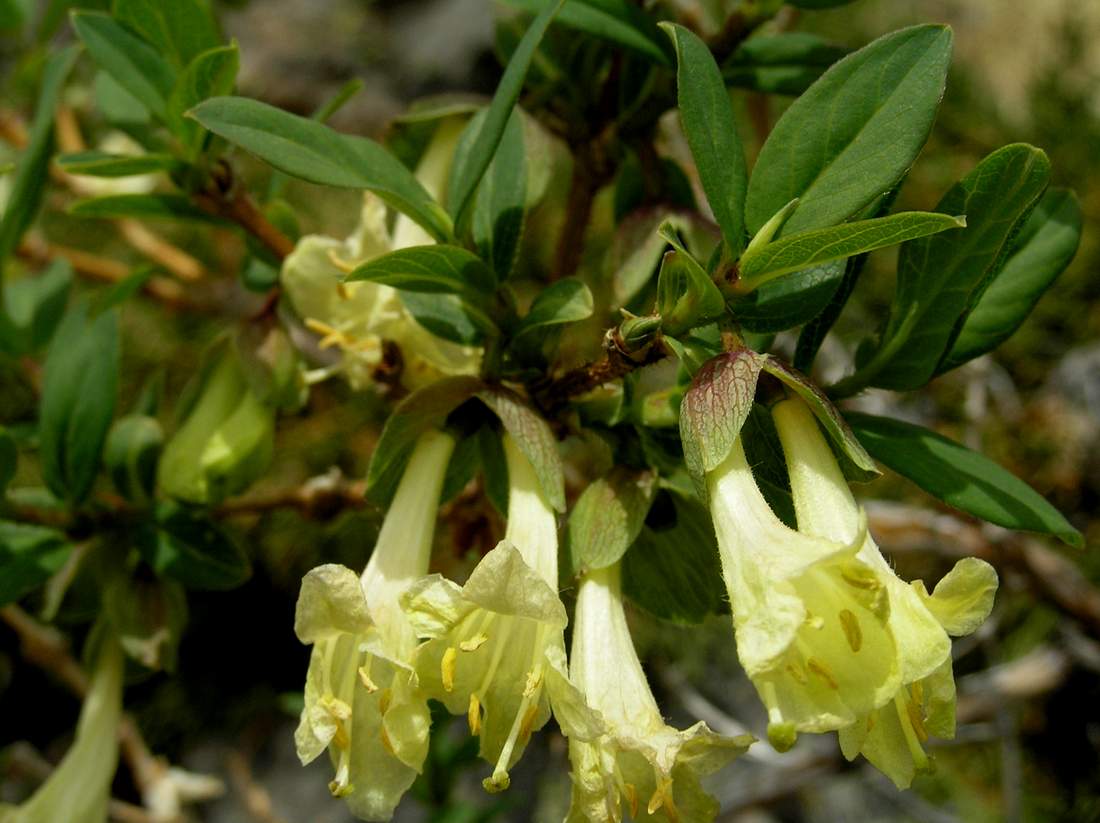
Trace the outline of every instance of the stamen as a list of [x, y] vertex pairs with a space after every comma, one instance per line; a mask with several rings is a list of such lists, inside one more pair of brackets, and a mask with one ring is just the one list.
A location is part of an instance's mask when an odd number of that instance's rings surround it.
[[523, 696], [530, 697], [534, 695], [542, 685], [543, 678], [541, 666], [527, 673], [526, 681]]
[[334, 778], [329, 784], [330, 793], [335, 797], [343, 797], [352, 793], [354, 788], [350, 783], [350, 749], [342, 749], [336, 773]]
[[873, 572], [868, 571], [866, 575], [861, 575], [850, 572], [852, 570], [845, 569], [840, 572], [841, 578], [847, 583], [853, 587], [869, 591], [878, 588], [880, 585], [878, 580], [873, 576]]
[[849, 609], [842, 609], [839, 613], [840, 622], [848, 643], [854, 653], [859, 653], [862, 643], [862, 634], [860, 625], [856, 616]]
[[900, 689], [894, 700], [895, 706], [906, 742], [915, 766], [918, 771], [926, 771], [929, 767], [929, 759], [924, 751], [916, 732], [913, 726], [911, 716], [906, 703], [902, 696], [903, 692]]
[[380, 725], [380, 739], [384, 748], [390, 755], [395, 757], [397, 756], [384, 724]]
[[839, 690], [839, 684], [829, 669], [822, 663], [812, 658], [807, 660], [807, 666], [810, 671], [820, 677], [828, 684], [831, 689], [835, 690]]
[[824, 627], [825, 623], [823, 618], [808, 612], [804, 622], [810, 627], [816, 630], [820, 630]]
[[360, 681], [367, 691], [372, 694], [378, 690], [378, 686], [375, 684], [370, 675], [373, 655], [368, 654], [364, 665], [358, 669], [358, 673]]
[[484, 644], [488, 639], [488, 635], [481, 633], [474, 637], [460, 642], [459, 647], [463, 652], [474, 652]]
[[468, 724], [472, 735], [479, 735], [481, 726], [480, 701], [475, 693], [471, 693], [469, 702], [468, 715]]
[[441, 660], [441, 674], [442, 684], [445, 691], [449, 692], [453, 691], [457, 662], [457, 649], [454, 647], [448, 647], [444, 653]]
[[355, 265], [349, 261], [342, 258], [337, 254], [336, 250], [328, 250], [328, 257], [330, 262], [337, 268], [346, 274], [349, 273], [355, 269]]
[[638, 812], [638, 799], [636, 787], [630, 783], [626, 783], [624, 786], [624, 794], [626, 795], [632, 818], [637, 818]]
[[804, 685], [809, 681], [805, 673], [799, 665], [795, 662], [791, 662], [786, 665], [785, 669], [799, 684]]

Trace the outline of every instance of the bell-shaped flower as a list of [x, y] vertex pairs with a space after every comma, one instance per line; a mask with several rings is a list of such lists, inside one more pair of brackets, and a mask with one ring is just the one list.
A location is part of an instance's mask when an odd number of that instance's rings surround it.
[[111, 786], [118, 761], [118, 727], [121, 716], [124, 662], [122, 650], [113, 636], [102, 635], [92, 641], [98, 643], [95, 665], [77, 725], [74, 742], [58, 766], [30, 798], [14, 809], [0, 809], [0, 820], [4, 823], [44, 823], [48, 821], [64, 821], [68, 823], [106, 823]]
[[[915, 773], [928, 770], [931, 764], [923, 746], [928, 737], [950, 738], [954, 736], [954, 691], [949, 636], [972, 633], [989, 614], [997, 586], [996, 573], [988, 563], [971, 557], [960, 561], [929, 596], [922, 582], [905, 583], [893, 571], [864, 527], [863, 513], [852, 494], [829, 446], [805, 402], [796, 398], [782, 401], [773, 408], [773, 418], [785, 452], [799, 531], [811, 536], [841, 542], [861, 541], [857, 557], [884, 587], [890, 604], [886, 626], [895, 643], [898, 683], [889, 699], [858, 715], [855, 722], [839, 730], [842, 751], [849, 760], [861, 753], [900, 787], [908, 787]], [[856, 615], [836, 618], [851, 641], [851, 666], [870, 665], [860, 640], [866, 628]]]
[[681, 732], [666, 724], [655, 701], [634, 648], [625, 617], [621, 592], [619, 564], [587, 572], [579, 585], [569, 674], [585, 703], [599, 717], [599, 734], [575, 727], [569, 716], [559, 710], [557, 719], [570, 739], [569, 749], [573, 770], [572, 804], [565, 823], [619, 823], [625, 816], [635, 821], [662, 821], [669, 823], [710, 823], [719, 811], [718, 803], [701, 788], [700, 777], [718, 770], [745, 751], [753, 741], [752, 736], [727, 737], [714, 733], [702, 721]]
[[[384, 340], [397, 344], [403, 359], [402, 382], [411, 390], [448, 375], [476, 374], [480, 367], [481, 350], [440, 339], [419, 324], [405, 308], [397, 291], [389, 286], [363, 281], [344, 283], [343, 276], [357, 265], [394, 250], [435, 242], [422, 228], [403, 214], [397, 217], [392, 234], [387, 227], [387, 206], [374, 194], [365, 193], [359, 226], [344, 242], [322, 235], [305, 235], [283, 263], [280, 281], [292, 306], [307, 327], [321, 335], [320, 348], [337, 348], [343, 353], [336, 365], [309, 373], [308, 378], [315, 382], [340, 372], [354, 390], [369, 386], [382, 359]], [[417, 178], [436, 199], [440, 199], [448, 176], [455, 146], [463, 124], [459, 118], [445, 120], [439, 127], [417, 169]]]
[[520, 758], [533, 732], [542, 727], [551, 715], [549, 675], [557, 673], [554, 683], [566, 682], [563, 632], [568, 617], [557, 593], [557, 520], [529, 460], [510, 436], [503, 437], [509, 477], [509, 508], [505, 539], [479, 562], [463, 587], [438, 576], [425, 579], [408, 590], [402, 602], [425, 642], [418, 650], [416, 667], [421, 687], [455, 714], [466, 714], [471, 732], [480, 736], [480, 755], [495, 766], [492, 775], [483, 782], [488, 791], [502, 791], [510, 785], [508, 770]]
[[304, 579], [297, 606], [294, 630], [302, 642], [313, 645], [305, 689], [305, 704], [295, 738], [298, 754], [304, 765], [329, 748], [336, 774], [329, 787], [334, 795], [344, 797], [354, 815], [367, 820], [387, 820], [421, 769], [427, 751], [430, 719], [426, 696], [418, 690], [412, 664], [417, 642], [415, 632], [398, 603], [403, 591], [415, 580], [427, 573], [441, 488], [454, 443], [452, 436], [432, 430], [419, 437], [386, 515], [374, 550], [362, 576], [343, 566], [330, 563], [311, 570]]

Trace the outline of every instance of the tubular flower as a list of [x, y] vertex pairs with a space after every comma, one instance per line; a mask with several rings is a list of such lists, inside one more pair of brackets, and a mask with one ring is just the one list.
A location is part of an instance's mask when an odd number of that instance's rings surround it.
[[[449, 342], [430, 333], [407, 312], [397, 291], [391, 287], [364, 281], [343, 283], [343, 276], [355, 266], [395, 250], [434, 242], [430, 236], [405, 215], [398, 215], [392, 234], [386, 227], [386, 205], [373, 194], [365, 193], [359, 227], [343, 242], [321, 235], [305, 235], [284, 262], [280, 280], [294, 308], [307, 327], [321, 335], [320, 348], [339, 348], [343, 354], [337, 365], [311, 373], [313, 382], [341, 372], [354, 390], [368, 386], [382, 358], [383, 339], [399, 345], [404, 361], [403, 382], [412, 390], [443, 376], [478, 373], [481, 350]], [[417, 178], [432, 195], [439, 199], [448, 176], [454, 148], [462, 127], [462, 120], [449, 119], [440, 126], [417, 170]]]
[[[781, 401], [772, 412], [786, 456], [799, 530], [812, 536], [839, 541], [863, 540], [857, 556], [883, 582], [890, 604], [887, 626], [895, 640], [900, 683], [887, 701], [859, 715], [855, 722], [839, 731], [841, 747], [848, 760], [861, 753], [902, 788], [909, 786], [916, 772], [927, 771], [932, 763], [922, 747], [928, 737], [953, 738], [955, 693], [951, 664], [949, 635], [967, 635], [981, 625], [991, 609], [997, 585], [996, 573], [988, 563], [974, 558], [963, 559], [929, 595], [922, 581], [908, 584], [896, 576], [863, 525], [863, 515], [808, 407], [799, 399]], [[858, 639], [864, 627], [857, 619], [838, 617], [850, 637]], [[852, 665], [859, 666], [868, 662], [856, 643], [852, 647]]]
[[488, 791], [503, 791], [510, 783], [508, 771], [522, 754], [533, 732], [542, 727], [551, 716], [548, 676], [554, 674], [553, 684], [566, 683], [563, 631], [568, 619], [557, 593], [557, 536], [555, 515], [540, 486], [533, 467], [510, 436], [504, 436], [504, 447], [510, 483], [508, 520], [505, 539], [481, 560], [463, 587], [437, 576], [421, 581], [407, 592], [402, 603], [426, 642], [418, 650], [416, 667], [421, 687], [455, 714], [467, 714], [471, 734], [480, 735], [480, 755], [495, 767], [484, 783]]
[[620, 564], [588, 572], [579, 587], [571, 661], [571, 678], [587, 705], [598, 714], [602, 727], [598, 736], [576, 734], [568, 717], [559, 712], [558, 720], [570, 738], [569, 752], [573, 768], [572, 804], [565, 823], [620, 823], [626, 806], [630, 820], [702, 823], [715, 820], [719, 804], [701, 788], [699, 777], [716, 771], [745, 751], [754, 739], [750, 736], [731, 738], [715, 734], [702, 721], [682, 732], [665, 724], [649, 687], [633, 645], [624, 614], [620, 584]]
[[449, 435], [433, 431], [420, 436], [400, 482], [365, 571], [360, 576], [344, 566], [329, 564], [313, 569], [304, 579], [296, 610], [295, 631], [302, 642], [313, 645], [305, 689], [305, 704], [295, 738], [298, 754], [303, 764], [311, 762], [328, 747], [337, 771], [329, 787], [334, 795], [345, 797], [352, 812], [365, 820], [388, 820], [420, 770], [427, 751], [430, 718], [425, 696], [418, 690], [411, 663], [418, 641], [398, 602], [401, 594], [413, 581], [427, 572], [441, 487], [455, 440]]
[[121, 716], [124, 660], [121, 648], [113, 637], [103, 637], [98, 651], [95, 667], [77, 724], [74, 742], [58, 766], [32, 796], [17, 808], [0, 811], [0, 820], [4, 823], [41, 823], [45, 821], [65, 821], [69, 823], [107, 823], [110, 790], [118, 759], [118, 724]]

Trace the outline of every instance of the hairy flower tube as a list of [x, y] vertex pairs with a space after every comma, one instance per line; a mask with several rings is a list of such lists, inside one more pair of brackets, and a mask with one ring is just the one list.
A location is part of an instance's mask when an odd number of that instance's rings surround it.
[[[343, 355], [334, 366], [310, 373], [309, 379], [316, 381], [340, 372], [355, 390], [370, 385], [381, 358], [384, 339], [399, 345], [403, 359], [402, 381], [411, 390], [444, 376], [478, 373], [481, 350], [449, 342], [430, 333], [407, 312], [397, 291], [391, 287], [366, 281], [343, 283], [343, 277], [352, 267], [391, 251], [434, 242], [424, 230], [404, 215], [398, 215], [392, 234], [387, 227], [387, 207], [376, 195], [365, 193], [359, 226], [344, 242], [322, 235], [308, 235], [302, 238], [284, 262], [280, 280], [292, 305], [308, 327], [321, 335], [321, 348], [339, 348]], [[437, 200], [443, 193], [456, 143], [464, 123], [452, 118], [441, 123], [417, 170], [417, 178]]]
[[14, 809], [0, 811], [1, 823], [43, 823], [57, 821], [68, 823], [106, 823], [111, 785], [118, 761], [118, 724], [121, 717], [124, 661], [122, 650], [113, 636], [99, 636], [95, 665], [76, 729], [75, 740], [57, 768], [29, 799]]
[[448, 434], [430, 430], [419, 438], [383, 523], [376, 546], [361, 577], [346, 567], [329, 563], [314, 569], [305, 576], [296, 610], [295, 631], [302, 642], [313, 645], [305, 689], [305, 704], [295, 738], [299, 757], [306, 765], [328, 748], [336, 768], [331, 793], [345, 798], [352, 813], [365, 820], [388, 820], [420, 770], [427, 752], [430, 718], [425, 696], [417, 689], [412, 661], [418, 640], [398, 601], [403, 590], [428, 570], [438, 504], [445, 472], [456, 441]]
[[710, 823], [719, 811], [718, 803], [701, 788], [700, 777], [720, 769], [747, 749], [754, 739], [748, 735], [732, 738], [715, 734], [702, 721], [683, 731], [668, 726], [663, 720], [633, 646], [624, 611], [620, 583], [620, 564], [587, 572], [579, 585], [569, 674], [587, 706], [598, 715], [602, 727], [598, 736], [574, 733], [569, 717], [559, 712], [559, 722], [570, 737], [569, 749], [573, 772], [572, 803], [565, 823], [620, 823], [626, 809], [630, 820], [672, 823]]
[[[980, 626], [991, 609], [997, 585], [996, 573], [988, 563], [974, 558], [962, 559], [929, 596], [921, 580], [908, 584], [896, 576], [863, 525], [863, 513], [853, 497], [830, 448], [805, 402], [795, 398], [782, 401], [773, 408], [773, 416], [786, 457], [799, 530], [812, 536], [842, 542], [863, 539], [857, 558], [873, 570], [889, 596], [888, 630], [895, 640], [900, 683], [886, 702], [859, 714], [855, 722], [839, 730], [841, 748], [849, 761], [861, 753], [902, 788], [909, 787], [914, 775], [932, 766], [923, 746], [929, 737], [953, 738], [955, 721], [955, 695], [948, 635], [966, 635]], [[864, 626], [855, 615], [837, 618], [849, 638], [859, 641]], [[852, 643], [852, 666], [868, 663], [860, 642]]]
[[416, 666], [422, 688], [454, 714], [467, 714], [471, 734], [480, 735], [480, 755], [495, 766], [491, 776], [483, 782], [488, 791], [503, 791], [510, 783], [508, 771], [522, 754], [533, 732], [542, 727], [550, 717], [553, 685], [548, 689], [548, 675], [555, 674], [553, 684], [566, 683], [563, 631], [568, 619], [557, 593], [557, 520], [529, 460], [510, 436], [503, 437], [509, 476], [509, 507], [505, 539], [481, 560], [463, 587], [436, 575], [411, 587], [402, 601], [425, 642], [418, 651]]

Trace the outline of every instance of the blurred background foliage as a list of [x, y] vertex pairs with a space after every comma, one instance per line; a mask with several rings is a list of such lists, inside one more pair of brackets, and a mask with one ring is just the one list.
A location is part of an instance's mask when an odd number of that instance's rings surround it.
[[[831, 737], [804, 736], [791, 756], [742, 760], [712, 787], [723, 803], [723, 821], [1100, 821], [1100, 472], [1100, 234], [1100, 4], [1067, 0], [861, 0], [838, 10], [781, 15], [779, 26], [814, 32], [851, 49], [904, 24], [937, 21], [956, 28], [956, 54], [938, 126], [902, 193], [900, 207], [925, 208], [988, 152], [1008, 142], [1027, 141], [1045, 149], [1053, 160], [1054, 182], [1077, 190], [1087, 227], [1078, 257], [1017, 334], [998, 350], [903, 398], [872, 391], [854, 401], [863, 410], [909, 418], [980, 449], [1030, 482], [1087, 534], [1083, 552], [965, 520], [889, 475], [864, 489], [874, 531], [905, 577], [938, 578], [957, 555], [976, 554], [997, 565], [1003, 584], [993, 617], [975, 637], [956, 645], [961, 730], [957, 740], [936, 750], [939, 770], [902, 795], [863, 763], [844, 764]], [[204, 821], [346, 821], [346, 810], [327, 796], [327, 763], [300, 769], [291, 740], [308, 653], [290, 629], [302, 573], [321, 562], [365, 563], [382, 513], [288, 504], [283, 493], [335, 468], [346, 478], [362, 478], [388, 403], [382, 393], [352, 393], [335, 381], [315, 388], [306, 412], [280, 421], [274, 466], [249, 496], [259, 503], [227, 521], [250, 548], [254, 571], [249, 583], [229, 593], [194, 593], [175, 675], [152, 675], [127, 689], [127, 702], [153, 750], [190, 769], [220, 774], [229, 788], [225, 796], [194, 811]], [[332, 121], [338, 129], [376, 136], [417, 97], [445, 92], [491, 93], [498, 75], [492, 4], [483, 0], [238, 0], [216, 4], [225, 32], [241, 44], [240, 93], [307, 115], [354, 76], [364, 88]], [[569, 796], [564, 742], [556, 733], [542, 734], [513, 774], [513, 789], [499, 800], [483, 794], [464, 725], [456, 720], [448, 733], [434, 735], [429, 768], [398, 815], [401, 821], [561, 821]], [[739, 672], [727, 618], [713, 618], [701, 627], [679, 628], [637, 614], [633, 627], [663, 709], [679, 722], [701, 717], [722, 731], [735, 719], [758, 731], [763, 726], [751, 687]], [[124, 348], [122, 410], [160, 372], [168, 399], [176, 397], [227, 316], [248, 316], [263, 298], [226, 276], [168, 300], [131, 300], [124, 310]], [[25, 740], [49, 759], [64, 750], [78, 706], [47, 674], [22, 664], [15, 634], [0, 628], [0, 799], [16, 799], [27, 782]], [[3, 136], [8, 143], [30, 107], [44, 47], [11, 30], [0, 36]], [[440, 545], [462, 547], [436, 558], [439, 569], [459, 576], [500, 534], [493, 510], [460, 496], [446, 506]], [[122, 236], [64, 214], [69, 194], [52, 189], [40, 233], [108, 259], [139, 262]], [[303, 230], [346, 235], [356, 214], [356, 195], [291, 181], [285, 191]], [[886, 312], [893, 289], [888, 255], [878, 254], [838, 327], [840, 339], [855, 341]], [[165, 225], [157, 228], [211, 271], [235, 272], [245, 261], [245, 248], [227, 235]], [[67, 88], [59, 139], [94, 144], [109, 131], [93, 105], [92, 78], [86, 68]], [[18, 362], [0, 360], [0, 422], [30, 437], [35, 392]], [[736, 100], [750, 157], [784, 102], [738, 91]], [[818, 361], [819, 376], [836, 379], [851, 355], [833, 342]], [[61, 625], [84, 619], [78, 590], [58, 618]], [[252, 184], [263, 185], [268, 170], [238, 157]], [[24, 460], [16, 486], [38, 483], [37, 467]], [[689, 15], [704, 0], [668, 0]], [[116, 797], [134, 795], [121, 769]]]

